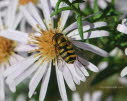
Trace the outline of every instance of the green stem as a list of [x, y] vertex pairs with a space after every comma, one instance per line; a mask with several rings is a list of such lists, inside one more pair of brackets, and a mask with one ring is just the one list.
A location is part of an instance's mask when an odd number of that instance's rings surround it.
[[[77, 17], [76, 17], [78, 28], [79, 33], [82, 40], [83, 40], [83, 28], [82, 19], [82, 15], [77, 13], [76, 14]], [[80, 9], [79, 4], [76, 4], [77, 9], [80, 11]]]
[[58, 10], [53, 12], [51, 15], [51, 17], [58, 14], [59, 13], [66, 10], [72, 10], [72, 8], [70, 7], [62, 7], [64, 8], [59, 8]]
[[63, 0], [58, 0], [58, 1], [55, 8], [55, 13], [59, 8], [59, 6], [62, 1]]
[[83, 15], [81, 16], [86, 16], [86, 14], [78, 9], [73, 5], [72, 4], [70, 1], [66, 0], [61, 0], [64, 2], [69, 6], [72, 7], [73, 10], [77, 13]]

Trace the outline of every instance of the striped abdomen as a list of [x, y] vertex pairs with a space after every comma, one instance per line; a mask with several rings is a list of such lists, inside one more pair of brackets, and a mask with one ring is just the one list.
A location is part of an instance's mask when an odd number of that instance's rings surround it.
[[56, 50], [57, 48], [58, 53], [63, 59], [63, 60], [69, 64], [73, 64], [76, 59], [76, 55], [72, 45], [70, 41], [62, 34], [60, 33], [58, 33], [54, 35], [53, 40], [55, 44]]

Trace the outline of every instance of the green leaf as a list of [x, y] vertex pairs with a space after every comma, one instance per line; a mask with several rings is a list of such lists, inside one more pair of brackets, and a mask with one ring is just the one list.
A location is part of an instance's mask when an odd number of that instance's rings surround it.
[[83, 27], [82, 20], [82, 16], [77, 14], [77, 19], [76, 17], [78, 28], [78, 30], [81, 38], [83, 41]]

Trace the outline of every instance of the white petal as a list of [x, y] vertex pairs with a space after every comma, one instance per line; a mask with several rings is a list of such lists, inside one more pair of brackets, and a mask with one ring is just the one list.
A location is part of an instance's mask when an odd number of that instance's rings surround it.
[[34, 93], [35, 90], [41, 80], [44, 75], [45, 72], [49, 66], [49, 62], [45, 61], [39, 68], [36, 72], [35, 74], [30, 81], [29, 88], [29, 98], [31, 98]]
[[[15, 54], [14, 54], [10, 57], [9, 61], [10, 65], [14, 65], [15, 64], [19, 62], [20, 61], [21, 62], [24, 58], [22, 56]], [[13, 72], [17, 69], [17, 67], [13, 68], [11, 68], [11, 66], [10, 67], [8, 63], [6, 64], [7, 66], [6, 67], [7, 69], [4, 73], [4, 75], [5, 77], [12, 73]], [[9, 68], [8, 69], [8, 67], [9, 67]]]
[[89, 76], [89, 74], [85, 68], [85, 66], [83, 66], [80, 62], [76, 61], [75, 63], [80, 70], [82, 71], [85, 76]]
[[3, 21], [1, 17], [1, 13], [0, 15], [0, 30], [3, 29]]
[[39, 14], [38, 10], [33, 3], [29, 3], [28, 6], [28, 8], [26, 8], [30, 11], [29, 12], [34, 19], [35, 17], [35, 19], [39, 25], [40, 25], [43, 30], [47, 29], [45, 27], [45, 25], [42, 19], [42, 18]]
[[9, 60], [11, 66], [12, 65], [13, 65], [18, 62], [16, 59], [16, 57], [15, 59], [12, 55]]
[[9, 0], [3, 0], [5, 1], [0, 1], [0, 8], [2, 8], [8, 6], [9, 2]]
[[78, 85], [80, 85], [80, 82], [81, 78], [76, 72], [73, 64], [66, 64], [72, 75], [75, 83]]
[[[70, 10], [66, 10], [68, 11], [63, 11], [61, 14], [59, 27], [61, 31], [63, 30], [69, 16], [70, 12]], [[64, 3], [62, 3], [62, 7], [68, 6]]]
[[62, 59], [63, 58], [58, 58], [58, 64], [59, 70], [63, 72], [64, 71], [64, 67], [65, 63]]
[[26, 26], [26, 22], [27, 23], [26, 19], [22, 19], [20, 26], [20, 30], [24, 32], [27, 32], [26, 28], [27, 30]]
[[65, 66], [64, 68], [63, 75], [66, 82], [69, 87], [72, 91], [75, 91], [76, 89], [76, 87], [74, 83], [72, 75], [68, 68]]
[[15, 22], [12, 27], [14, 28], [12, 29], [16, 29], [19, 24], [21, 21], [23, 17], [23, 16], [22, 12], [19, 12], [16, 16]]
[[8, 85], [11, 92], [15, 93], [16, 91], [16, 86], [15, 82], [10, 81]]
[[122, 24], [125, 25], [126, 25], [127, 21], [126, 17], [125, 19], [122, 20]]
[[[40, 56], [36, 57], [33, 55], [31, 56], [26, 59], [25, 59], [22, 61], [18, 63], [11, 66], [10, 68], [6, 70], [4, 75], [9, 77], [7, 79], [7, 81], [9, 81], [14, 79], [18, 76], [31, 65], [32, 65], [39, 57]], [[13, 70], [13, 68], [14, 68], [14, 69]], [[12, 69], [12, 70], [11, 71], [11, 69]], [[9, 75], [10, 76], [8, 76], [8, 75]]]
[[73, 72], [70, 70], [71, 73], [73, 78], [74, 82], [78, 85], [80, 85], [80, 80], [72, 74]]
[[86, 79], [84, 75], [81, 71], [80, 68], [79, 68], [75, 65], [74, 65], [76, 73], [80, 76], [81, 79], [84, 83], [86, 80]]
[[14, 92], [16, 91], [16, 86], [20, 83], [26, 78], [30, 75], [35, 71], [37, 70], [40, 65], [42, 61], [39, 61], [37, 62], [31, 67], [24, 71], [24, 72], [14, 79], [10, 81], [9, 86], [9, 87], [13, 93]]
[[111, 51], [110, 51], [109, 55], [115, 57], [113, 56], [120, 57], [124, 55], [124, 54], [122, 50], [117, 47], [116, 47]]
[[[17, 70], [17, 67], [16, 66], [11, 68], [10, 69], [11, 66], [8, 68], [7, 69], [4, 73], [4, 77], [6, 77], [10, 75], [10, 74], [16, 70]], [[11, 61], [10, 59], [11, 64], [14, 63], [16, 63], [18, 61], [14, 59], [16, 58], [11, 57]], [[12, 61], [13, 59], [13, 63]]]
[[[28, 22], [36, 31], [40, 31], [39, 27], [38, 29], [38, 24], [40, 28], [42, 26], [35, 20], [37, 19], [33, 17], [25, 7], [21, 6], [20, 5], [20, 9], [23, 13]], [[46, 28], [47, 27], [43, 28], [41, 28], [45, 30]]]
[[22, 43], [27, 44], [29, 39], [28, 34], [23, 32], [11, 30], [4, 30], [0, 32], [0, 36], [6, 37], [6, 38], [17, 41]]
[[122, 71], [120, 75], [122, 76], [120, 77], [125, 77], [123, 76], [127, 75], [127, 65]]
[[42, 7], [41, 7], [45, 18], [47, 27], [50, 28], [51, 26], [49, 25], [53, 25], [53, 22], [51, 21], [53, 21], [51, 17], [50, 18], [51, 13], [51, 9], [52, 9], [51, 5], [50, 0], [40, 0], [41, 2]]
[[63, 76], [62, 72], [58, 69], [57, 62], [56, 65], [56, 73], [58, 85], [61, 97], [63, 101], [68, 101], [66, 90]]
[[[84, 32], [88, 30], [97, 28], [107, 26], [107, 23], [105, 22], [97, 22], [93, 23], [92, 25], [92, 23], [88, 25], [83, 26], [83, 30]], [[72, 31], [68, 34], [69, 38], [71, 36], [77, 35], [79, 33], [78, 29], [76, 29]]]
[[4, 85], [5, 87], [3, 72], [4, 74], [4, 67], [0, 65], [0, 101], [5, 101], [5, 92]]
[[32, 51], [38, 48], [30, 45], [22, 44], [18, 44], [14, 50], [18, 52], [27, 52]]
[[74, 93], [73, 93], [72, 97], [72, 101], [81, 101], [80, 95], [76, 92]]
[[18, 61], [15, 56], [15, 54], [11, 56], [9, 60], [9, 63], [12, 65], [16, 64]]
[[25, 60], [25, 58], [17, 54], [14, 54], [14, 56], [18, 62], [21, 62], [24, 58]]
[[5, 67], [5, 71], [9, 66], [10, 68], [10, 66], [9, 62], [6, 62], [5, 65], [6, 69]]
[[[63, 33], [67, 33], [73, 30], [78, 28], [77, 22], [75, 22], [73, 23], [63, 30]], [[87, 21], [83, 21], [83, 26], [84, 26], [91, 24]]]
[[16, 14], [15, 16], [16, 12], [18, 3], [18, 0], [12, 0], [9, 4], [8, 11], [7, 15], [8, 13], [7, 17], [6, 22], [7, 20], [6, 25], [7, 27], [11, 29], [12, 27], [13, 29], [13, 23], [14, 25]]
[[109, 64], [108, 62], [104, 61], [102, 63], [101, 61], [98, 65], [99, 70], [101, 71], [107, 68]]
[[50, 0], [51, 4], [51, 6], [55, 8], [56, 4], [58, 1], [59, 0]]
[[48, 68], [47, 73], [46, 72], [45, 76], [42, 81], [42, 84], [40, 92], [39, 101], [44, 101], [44, 99], [46, 95], [47, 90], [50, 77], [51, 71], [51, 61], [50, 64]]
[[101, 49], [100, 48], [90, 44], [82, 42], [76, 41], [72, 41], [72, 42], [75, 46], [84, 50], [87, 50], [99, 55], [105, 57], [109, 56], [109, 54], [105, 51]]
[[[83, 33], [83, 39], [96, 38], [100, 37], [104, 37], [109, 36], [109, 32], [107, 31], [101, 30], [97, 30], [95, 31], [87, 32]], [[79, 34], [75, 35], [70, 37], [74, 40], [81, 40], [81, 38]]]
[[98, 72], [99, 71], [97, 67], [93, 64], [86, 60], [80, 57], [78, 57], [80, 62], [86, 67], [90, 70], [94, 72]]
[[120, 32], [127, 34], [127, 26], [120, 24], [117, 26], [117, 30]]
[[20, 83], [29, 76], [35, 71], [38, 69], [42, 61], [37, 61], [37, 62], [33, 64], [33, 65], [20, 75], [14, 80], [15, 84], [18, 85]]
[[[6, 10], [2, 10], [1, 13], [1, 17], [5, 17], [7, 13], [7, 11]], [[4, 21], [5, 23], [5, 18]]]
[[63, 33], [67, 33], [75, 29], [77, 29], [77, 22], [75, 22], [73, 23], [67, 27], [63, 30]]

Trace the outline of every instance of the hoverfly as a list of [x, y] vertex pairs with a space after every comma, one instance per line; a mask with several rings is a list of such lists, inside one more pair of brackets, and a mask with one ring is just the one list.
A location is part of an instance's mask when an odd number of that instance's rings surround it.
[[57, 52], [59, 56], [61, 56], [64, 61], [69, 64], [73, 64], [75, 62], [76, 58], [77, 57], [74, 49], [73, 50], [73, 45], [72, 44], [68, 39], [68, 38], [61, 33], [56, 33], [53, 37], [52, 39]]

